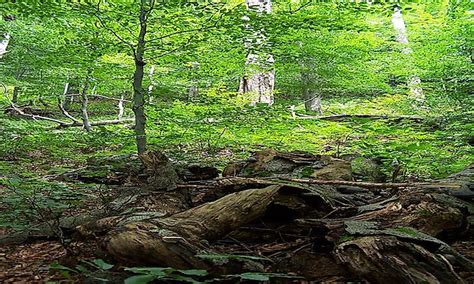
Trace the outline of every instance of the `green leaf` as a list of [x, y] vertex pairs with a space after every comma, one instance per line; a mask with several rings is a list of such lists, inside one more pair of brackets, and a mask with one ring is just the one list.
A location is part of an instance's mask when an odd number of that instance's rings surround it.
[[74, 268], [76, 268], [76, 270], [82, 273], [90, 273], [91, 271], [82, 265], [78, 265]]
[[103, 260], [101, 259], [94, 259], [92, 262], [98, 267], [103, 270], [108, 270], [112, 268], [113, 268], [114, 265], [107, 263]]
[[247, 273], [243, 273], [239, 275], [242, 280], [246, 280], [263, 281], [269, 281], [270, 279], [271, 278], [267, 275], [262, 273], [258, 273], [248, 272]]
[[49, 269], [63, 270], [64, 271], [77, 272], [76, 270], [59, 264], [56, 260], [54, 263], [53, 261], [53, 263], [49, 265]]
[[151, 274], [156, 276], [163, 277], [174, 271], [176, 271], [172, 268], [164, 267], [166, 268], [160, 267], [133, 267], [131, 268], [127, 268], [124, 270], [139, 274]]
[[208, 275], [208, 272], [205, 270], [191, 269], [189, 270], [176, 270], [179, 272], [185, 275], [194, 276], [204, 276]]
[[155, 275], [135, 275], [137, 276], [132, 276], [126, 279], [125, 278], [124, 284], [145, 284], [149, 283], [158, 277]]

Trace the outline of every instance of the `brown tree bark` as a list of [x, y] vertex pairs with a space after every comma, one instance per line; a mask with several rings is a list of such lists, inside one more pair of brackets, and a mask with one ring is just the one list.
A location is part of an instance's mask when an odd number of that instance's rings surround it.
[[145, 38], [147, 31], [147, 18], [153, 7], [146, 8], [147, 4], [153, 5], [154, 1], [141, 0], [140, 5], [140, 12], [139, 16], [140, 24], [140, 29], [137, 41], [137, 45], [134, 51], [134, 56], [135, 70], [133, 80], [133, 104], [132, 108], [135, 115], [135, 132], [137, 148], [138, 153], [141, 154], [145, 152], [147, 144], [145, 126], [146, 128], [146, 119], [144, 107], [145, 103], [145, 92], [143, 86], [144, 68], [145, 64], [144, 59], [145, 47], [146, 43]]

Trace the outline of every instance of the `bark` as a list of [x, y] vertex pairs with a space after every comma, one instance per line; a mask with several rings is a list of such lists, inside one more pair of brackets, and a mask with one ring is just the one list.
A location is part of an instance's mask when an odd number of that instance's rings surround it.
[[124, 100], [124, 95], [122, 92], [121, 97], [118, 103], [118, 119], [121, 120], [123, 118], [124, 110], [123, 104]]
[[[251, 99], [251, 106], [260, 103], [272, 105], [274, 101], [273, 93], [275, 84], [275, 73], [273, 67], [274, 60], [272, 55], [264, 51], [269, 48], [268, 40], [263, 30], [254, 28], [251, 22], [245, 25], [246, 29], [253, 33], [245, 40], [245, 46], [248, 51], [248, 55], [246, 61], [247, 74], [240, 80], [239, 93], [248, 94]], [[248, 10], [256, 12], [260, 16], [271, 13], [272, 9], [272, 5], [271, 0], [246, 0], [246, 5]], [[253, 50], [259, 50], [261, 54], [258, 54]], [[249, 20], [248, 16], [245, 20]]]
[[[145, 152], [147, 144], [145, 128], [146, 126], [146, 119], [144, 107], [145, 101], [145, 93], [143, 87], [144, 68], [145, 64], [144, 60], [145, 44], [146, 46], [145, 36], [147, 32], [147, 16], [148, 12], [145, 6], [146, 6], [147, 0], [141, 0], [139, 20], [140, 20], [140, 29], [138, 37], [136, 49], [134, 51], [134, 57], [135, 69], [133, 83], [133, 106], [132, 108], [135, 115], [135, 132], [137, 148], [138, 153], [141, 154]], [[148, 8], [152, 10], [152, 7]]]
[[0, 58], [2, 58], [5, 53], [6, 55], [8, 45], [10, 40], [10, 35], [8, 33], [4, 33], [3, 35], [3, 39], [1, 40], [0, 41]]
[[87, 93], [89, 86], [89, 78], [87, 78], [81, 94], [82, 104], [81, 108], [82, 116], [83, 126], [86, 131], [91, 131], [92, 129], [89, 119], [87, 108], [88, 106], [88, 97]]
[[311, 112], [315, 112], [320, 114], [321, 115], [323, 114], [322, 109], [322, 104], [321, 106], [322, 100], [321, 96], [309, 93], [308, 93], [305, 100], [305, 107], [306, 111]]
[[193, 101], [199, 96], [199, 92], [198, 81], [196, 77], [196, 72], [199, 67], [200, 67], [200, 63], [198, 62], [191, 62], [189, 69], [191, 80], [190, 85], [188, 88], [188, 99], [189, 101]]
[[188, 100], [190, 101], [194, 101], [196, 97], [197, 98], [199, 94], [199, 90], [197, 86], [195, 85], [193, 85], [188, 88]]
[[304, 101], [305, 107], [306, 112], [316, 112], [322, 115], [321, 100], [321, 96], [316, 94], [311, 87], [315, 80], [311, 73], [312, 72], [311, 68], [307, 68], [305, 63], [302, 61], [300, 62], [301, 72], [301, 77], [302, 97]]
[[[408, 46], [409, 42], [408, 38], [407, 31], [403, 17], [400, 7], [396, 6], [394, 9], [394, 13], [392, 19], [392, 24], [396, 33], [397, 33], [396, 38], [397, 42], [403, 45], [402, 54], [409, 54], [413, 52], [410, 46]], [[407, 84], [410, 90], [410, 94], [417, 100], [422, 101], [424, 100], [424, 95], [423, 90], [421, 86], [421, 79], [416, 75], [412, 75], [408, 80]]]
[[18, 98], [19, 88], [18, 86], [15, 86], [13, 90], [12, 99], [12, 103], [16, 104], [18, 102]]
[[433, 253], [421, 246], [413, 243], [408, 243], [391, 236], [377, 236], [373, 237], [365, 237], [349, 242], [344, 243], [337, 248], [336, 254], [340, 261], [346, 264], [353, 272], [367, 280], [371, 283], [385, 283], [389, 278], [391, 283], [464, 283], [457, 273], [453, 271], [452, 266], [443, 255]]
[[155, 69], [155, 65], [152, 65], [148, 74], [150, 82], [150, 86], [149, 84], [147, 95], [148, 93], [148, 102], [151, 104], [153, 100], [152, 92], [156, 84], [156, 83], [153, 77]]

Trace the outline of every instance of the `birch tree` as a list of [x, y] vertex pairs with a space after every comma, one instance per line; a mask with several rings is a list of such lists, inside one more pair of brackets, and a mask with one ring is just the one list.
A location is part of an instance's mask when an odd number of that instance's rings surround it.
[[5, 54], [9, 43], [10, 37], [11, 36], [7, 33], [5, 33], [3, 34], [3, 38], [4, 39], [0, 40], [0, 59]]
[[[402, 54], [409, 54], [413, 52], [413, 51], [409, 45], [409, 43], [406, 26], [403, 17], [400, 7], [397, 4], [394, 8], [394, 11], [391, 22], [396, 33], [396, 38], [397, 42], [403, 45]], [[421, 86], [421, 79], [416, 75], [412, 75], [408, 80], [407, 84], [409, 88], [411, 94], [416, 100], [423, 101], [424, 97], [423, 90]]]
[[[254, 105], [260, 103], [272, 105], [274, 101], [273, 93], [275, 84], [275, 73], [273, 68], [274, 60], [272, 54], [268, 52], [269, 47], [269, 43], [263, 28], [257, 28], [256, 22], [251, 20], [249, 16], [243, 17], [246, 22], [245, 27], [251, 34], [245, 40], [244, 45], [247, 50], [246, 69], [246, 73], [241, 79], [239, 89], [239, 93], [248, 94], [251, 99], [251, 104]], [[247, 9], [251, 12], [256, 13], [257, 19], [261, 17], [265, 14], [270, 14], [272, 11], [272, 4], [271, 0], [246, 0]]]

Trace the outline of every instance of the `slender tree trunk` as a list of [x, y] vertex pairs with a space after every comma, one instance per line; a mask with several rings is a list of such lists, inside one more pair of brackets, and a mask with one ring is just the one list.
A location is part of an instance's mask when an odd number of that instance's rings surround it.
[[[258, 103], [262, 103], [272, 105], [274, 101], [273, 93], [275, 84], [275, 73], [273, 67], [274, 60], [272, 54], [257, 54], [252, 50], [260, 49], [260, 50], [268, 48], [268, 41], [262, 29], [257, 29], [250, 23], [246, 24], [246, 29], [252, 32], [249, 38], [246, 39], [245, 46], [248, 51], [248, 55], [246, 61], [246, 75], [240, 80], [239, 93], [248, 94], [251, 99], [251, 104], [254, 105]], [[272, 10], [272, 5], [271, 0], [246, 0], [246, 5], [248, 10], [256, 12], [260, 17], [263, 14], [270, 14]], [[246, 20], [251, 21], [247, 16]]]
[[[321, 96], [316, 94], [313, 86], [315, 85], [315, 77], [314, 75], [315, 69], [311, 61], [312, 60], [306, 60], [302, 58], [299, 63], [301, 71], [300, 72], [300, 76], [302, 92], [302, 98], [304, 102], [306, 112], [316, 112], [322, 115], [321, 100]], [[302, 47], [302, 43], [300, 43], [300, 48]]]
[[[7, 51], [7, 49], [10, 39], [10, 34], [7, 32], [2, 33], [4, 34], [0, 34], [0, 60]], [[15, 20], [15, 16], [13, 15], [3, 15], [3, 20], [6, 21], [11, 21]]]
[[[408, 46], [409, 42], [408, 38], [407, 31], [403, 17], [400, 7], [395, 6], [393, 15], [392, 20], [392, 24], [397, 34], [396, 38], [398, 43], [406, 45], [402, 50], [402, 54], [409, 54], [413, 52], [411, 48]], [[416, 75], [412, 75], [408, 80], [407, 84], [409, 88], [411, 94], [416, 100], [423, 101], [424, 97], [423, 90], [421, 86], [421, 79]]]
[[148, 102], [151, 103], [152, 103], [153, 99], [152, 92], [156, 84], [153, 77], [155, 69], [155, 65], [152, 65], [148, 74], [150, 82], [150, 86], [149, 84], [147, 95], [148, 93]]
[[124, 97], [124, 92], [123, 94], [122, 92], [121, 97], [118, 104], [118, 118], [120, 121], [123, 117], [124, 111], [123, 103]]
[[146, 124], [146, 118], [144, 110], [145, 98], [145, 93], [143, 87], [144, 68], [145, 62], [144, 63], [145, 41], [145, 37], [147, 30], [147, 16], [148, 12], [146, 9], [146, 0], [141, 0], [140, 15], [139, 14], [140, 24], [140, 28], [137, 45], [135, 51], [134, 58], [135, 66], [135, 70], [133, 82], [133, 111], [135, 115], [135, 133], [138, 153], [141, 154], [145, 152], [147, 143], [146, 140], [146, 134], [145, 130]]
[[64, 88], [62, 96], [64, 100], [63, 100], [62, 104], [62, 108], [66, 110], [68, 109], [69, 105], [69, 101], [70, 101], [68, 97], [67, 96], [69, 89], [69, 82], [66, 82]]
[[89, 78], [87, 78], [83, 89], [81, 95], [82, 101], [82, 105], [81, 109], [82, 113], [83, 126], [86, 131], [91, 131], [92, 129], [89, 119], [87, 110], [88, 104], [88, 98], [87, 93], [89, 86]]
[[17, 86], [15, 86], [13, 90], [12, 99], [12, 103], [16, 104], [18, 100], [19, 87]]
[[193, 101], [199, 96], [199, 92], [198, 81], [196, 77], [196, 73], [199, 67], [200, 67], [200, 63], [198, 62], [192, 62], [190, 67], [189, 70], [191, 80], [190, 81], [190, 85], [188, 88], [188, 101]]
[[193, 85], [188, 88], [188, 100], [190, 101], [194, 101], [199, 94], [199, 90], [194, 81], [193, 84]]

